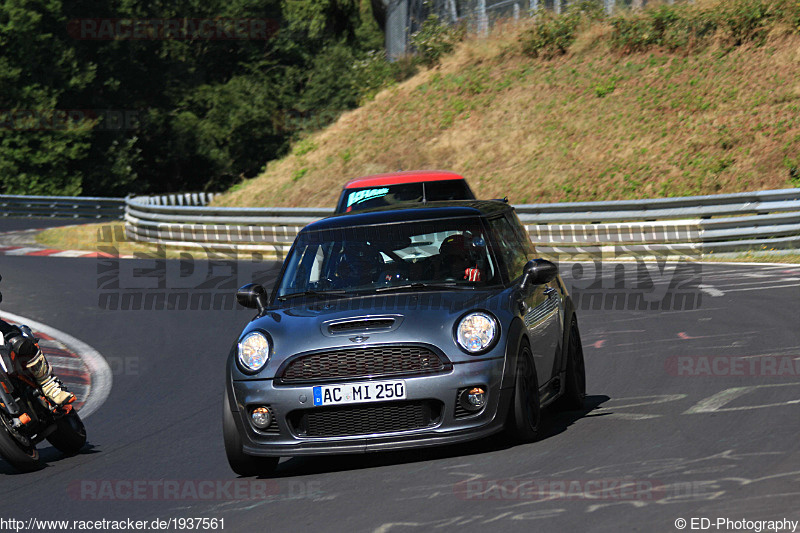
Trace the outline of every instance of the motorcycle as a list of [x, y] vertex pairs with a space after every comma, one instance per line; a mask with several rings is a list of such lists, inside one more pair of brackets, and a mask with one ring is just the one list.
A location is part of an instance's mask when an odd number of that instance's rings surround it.
[[[66, 455], [74, 455], [86, 444], [86, 432], [83, 423], [71, 404], [56, 406], [47, 400], [33, 381], [16, 368], [10, 345], [0, 336], [0, 456], [19, 471], [28, 472], [43, 468], [36, 445], [46, 439], [53, 446]], [[21, 325], [22, 334], [37, 342], [30, 329]]]

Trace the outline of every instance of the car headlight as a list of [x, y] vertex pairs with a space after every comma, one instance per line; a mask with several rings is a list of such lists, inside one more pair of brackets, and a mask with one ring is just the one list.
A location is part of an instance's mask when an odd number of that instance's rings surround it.
[[478, 353], [485, 350], [492, 345], [498, 333], [498, 327], [496, 319], [487, 313], [481, 312], [475, 312], [467, 315], [462, 318], [459, 323], [456, 330], [456, 338], [459, 345], [469, 353]]
[[261, 370], [267, 362], [269, 358], [270, 348], [270, 343], [267, 337], [263, 334], [259, 332], [251, 332], [244, 337], [238, 344], [238, 360], [241, 366], [245, 371], [252, 372], [257, 372]]

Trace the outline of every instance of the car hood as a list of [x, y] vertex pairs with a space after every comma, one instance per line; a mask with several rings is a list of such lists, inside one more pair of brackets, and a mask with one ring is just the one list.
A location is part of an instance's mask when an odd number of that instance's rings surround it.
[[271, 307], [248, 324], [240, 338], [252, 331], [266, 332], [272, 340], [272, 354], [268, 363], [260, 373], [248, 378], [270, 378], [284, 361], [295, 354], [326, 349], [383, 344], [423, 343], [437, 346], [452, 362], [474, 358], [460, 350], [453, 338], [454, 327], [461, 317], [470, 312], [478, 310], [488, 311], [496, 317], [500, 326], [500, 346], [512, 317], [509, 291], [481, 291], [463, 290], [384, 294], [359, 297], [320, 299], [307, 298], [296, 303], [289, 301], [284, 307]]

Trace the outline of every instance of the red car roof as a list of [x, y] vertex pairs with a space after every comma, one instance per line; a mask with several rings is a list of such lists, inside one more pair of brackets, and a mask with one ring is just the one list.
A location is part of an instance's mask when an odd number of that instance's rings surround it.
[[353, 179], [346, 183], [343, 189], [348, 189], [366, 187], [372, 187], [397, 184], [412, 183], [427, 181], [464, 180], [463, 176], [450, 171], [428, 170], [422, 170], [418, 171], [404, 171], [367, 176]]

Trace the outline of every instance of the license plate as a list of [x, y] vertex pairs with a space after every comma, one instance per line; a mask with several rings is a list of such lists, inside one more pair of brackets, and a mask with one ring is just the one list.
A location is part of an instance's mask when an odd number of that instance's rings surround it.
[[402, 399], [406, 399], [405, 383], [401, 380], [395, 381], [365, 382], [326, 386], [317, 386], [313, 388], [314, 406], [321, 406], [356, 403], [361, 403]]

